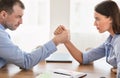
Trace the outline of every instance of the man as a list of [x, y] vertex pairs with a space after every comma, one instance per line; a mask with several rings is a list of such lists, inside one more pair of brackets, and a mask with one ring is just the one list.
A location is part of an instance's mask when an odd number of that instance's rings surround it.
[[42, 60], [43, 60], [58, 49], [55, 47], [60, 43], [61, 43], [65, 42], [68, 38], [68, 32], [66, 31], [61, 34], [56, 36], [51, 40], [42, 46], [43, 47], [38, 48], [32, 52], [28, 53], [27, 53], [23, 51], [10, 40], [10, 38], [9, 34], [5, 31], [6, 29], [15, 30], [19, 27], [20, 24], [22, 24], [22, 19], [24, 8], [25, 8], [23, 3], [19, 0], [0, 0], [0, 68], [4, 66], [8, 63], [12, 63], [20, 67], [21, 68], [25, 69], [29, 69], [36, 65], [37, 64]]

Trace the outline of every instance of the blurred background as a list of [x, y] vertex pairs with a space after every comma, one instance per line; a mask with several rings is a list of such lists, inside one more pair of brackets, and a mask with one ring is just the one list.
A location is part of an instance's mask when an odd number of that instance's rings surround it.
[[[53, 34], [54, 30], [61, 24], [66, 26], [65, 27], [69, 29], [71, 34], [71, 40], [75, 45], [75, 46], [79, 48], [80, 50], [85, 51], [85, 49], [90, 47], [91, 48], [98, 46], [100, 44], [105, 41], [109, 34], [107, 33], [108, 32], [100, 34], [94, 25], [94, 7], [100, 2], [104, 0], [22, 0], [25, 5], [24, 15], [23, 18], [23, 22], [17, 30], [13, 31], [6, 30], [9, 32], [14, 43], [20, 47], [22, 49], [28, 52], [29, 52], [39, 45], [43, 45], [47, 42], [52, 39], [54, 35]], [[58, 52], [67, 52], [67, 50], [64, 46], [63, 44], [62, 44], [58, 46]], [[120, 0], [112, 0], [116, 2], [119, 6], [120, 8]]]

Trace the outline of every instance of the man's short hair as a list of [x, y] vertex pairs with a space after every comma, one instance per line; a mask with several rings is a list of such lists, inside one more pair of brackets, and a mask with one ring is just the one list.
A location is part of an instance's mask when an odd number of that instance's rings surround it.
[[13, 6], [17, 4], [18, 5], [23, 9], [25, 9], [25, 7], [23, 3], [19, 0], [0, 0], [0, 12], [4, 10], [5, 11], [11, 14], [13, 11]]

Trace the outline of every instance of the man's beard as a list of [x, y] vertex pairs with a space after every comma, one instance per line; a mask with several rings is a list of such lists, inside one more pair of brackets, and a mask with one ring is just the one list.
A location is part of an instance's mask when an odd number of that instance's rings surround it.
[[5, 29], [14, 30], [16, 29], [12, 29], [14, 28], [10, 25], [8, 25], [5, 23], [1, 24], [3, 25]]
[[3, 25], [5, 28], [5, 29], [14, 30], [15, 30], [12, 25], [10, 25], [5, 21], [4, 20]]

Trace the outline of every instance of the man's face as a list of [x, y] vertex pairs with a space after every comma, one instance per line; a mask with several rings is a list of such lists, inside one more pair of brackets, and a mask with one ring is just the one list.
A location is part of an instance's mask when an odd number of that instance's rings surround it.
[[17, 4], [13, 6], [13, 12], [10, 14], [7, 13], [4, 19], [3, 26], [4, 24], [5, 28], [7, 28], [11, 30], [16, 30], [17, 28], [17, 26], [18, 28], [21, 23], [22, 25], [22, 23], [23, 9], [18, 5]]

